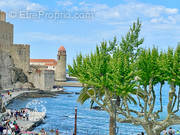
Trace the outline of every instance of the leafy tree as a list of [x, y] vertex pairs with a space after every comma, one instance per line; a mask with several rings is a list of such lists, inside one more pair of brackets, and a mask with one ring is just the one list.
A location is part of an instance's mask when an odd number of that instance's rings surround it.
[[[130, 65], [136, 58], [136, 54], [139, 53], [139, 45], [143, 43], [143, 39], [138, 40], [139, 36], [140, 28], [141, 25], [138, 19], [137, 23], [134, 23], [132, 27], [125, 37], [122, 37], [122, 42], [119, 47], [116, 38], [111, 42], [110, 40], [109, 44], [105, 41], [101, 43], [100, 47], [97, 46], [95, 53], [91, 53], [91, 55], [84, 57], [80, 54], [73, 63], [73, 66], [68, 65], [70, 75], [74, 76], [78, 78], [80, 82], [84, 84], [84, 87], [80, 94], [78, 101], [83, 103], [90, 98], [94, 102], [95, 102], [106, 111], [110, 114], [110, 119], [109, 134], [111, 135], [115, 135], [114, 125], [115, 127], [115, 105], [112, 101], [112, 98], [117, 98], [119, 103], [120, 98], [129, 99], [125, 101], [127, 102], [135, 101], [131, 95], [127, 95], [134, 90], [133, 87], [136, 84], [133, 82], [131, 83], [130, 77], [134, 77], [134, 75], [130, 68], [134, 67]], [[126, 76], [127, 80], [123, 80]], [[117, 83], [117, 85], [113, 84]], [[117, 78], [118, 80], [114, 79]], [[120, 69], [123, 68], [123, 70]]]
[[[78, 78], [83, 85], [83, 88], [80, 93], [78, 100], [82, 104], [90, 98], [93, 106], [94, 102], [109, 113], [110, 118], [109, 127], [109, 135], [115, 135], [115, 119], [117, 116], [117, 121], [123, 123], [131, 123], [136, 125], [140, 125], [144, 128], [148, 135], [158, 135], [167, 127], [174, 124], [180, 124], [180, 116], [178, 116], [180, 99], [180, 45], [177, 46], [176, 50], [170, 49], [166, 52], [159, 52], [157, 48], [149, 49], [143, 49], [139, 46], [143, 43], [144, 39], [139, 39], [139, 33], [141, 28], [141, 24], [138, 19], [129, 30], [129, 31], [119, 44], [118, 43], [116, 38], [112, 41], [108, 42], [104, 41], [101, 45], [96, 47], [96, 51], [90, 55], [85, 56], [79, 55], [74, 61], [72, 66], [68, 66], [70, 75]], [[163, 100], [168, 100], [162, 98], [163, 88], [167, 81], [170, 87], [167, 108], [168, 116], [164, 119], [160, 118], [160, 113], [165, 111], [163, 105]], [[157, 102], [160, 102], [160, 108], [155, 107]], [[116, 104], [111, 100], [116, 98]]]

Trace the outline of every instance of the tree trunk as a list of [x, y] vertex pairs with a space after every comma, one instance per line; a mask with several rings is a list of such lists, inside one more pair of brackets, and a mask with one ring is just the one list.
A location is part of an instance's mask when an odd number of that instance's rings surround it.
[[143, 126], [144, 130], [145, 130], [147, 135], [160, 135], [161, 131], [154, 131], [152, 126], [148, 125], [150, 126]]
[[109, 128], [109, 135], [115, 135], [115, 117], [112, 115], [110, 115]]
[[157, 135], [155, 134], [154, 134], [153, 130], [151, 128], [147, 127], [144, 128], [147, 134], [148, 135]]

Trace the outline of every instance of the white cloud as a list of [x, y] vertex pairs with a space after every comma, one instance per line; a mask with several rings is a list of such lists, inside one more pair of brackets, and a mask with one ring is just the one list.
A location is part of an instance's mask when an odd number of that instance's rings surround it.
[[45, 9], [43, 6], [37, 3], [31, 2], [28, 0], [0, 0], [0, 9], [5, 10], [21, 10], [19, 9], [28, 10], [40, 10]]
[[166, 12], [170, 14], [174, 14], [178, 13], [178, 9], [174, 8], [166, 8]]
[[73, 5], [72, 1], [66, 0], [59, 0], [61, 1], [57, 1], [57, 4], [60, 6], [66, 6], [64, 7], [69, 6]]
[[175, 23], [177, 22], [173, 19], [177, 18], [174, 16], [178, 15], [178, 9], [176, 8], [170, 8], [160, 5], [156, 5], [148, 4], [137, 2], [128, 2], [125, 4], [121, 4], [111, 7], [105, 4], [87, 3], [83, 1], [78, 4], [80, 5], [79, 10], [95, 10], [96, 12], [96, 17], [98, 20], [107, 21], [112, 21], [110, 22], [117, 20], [121, 21], [124, 20], [133, 20], [139, 17], [144, 18], [142, 19], [148, 20], [153, 23], [157, 22], [160, 23]]
[[162, 17], [156, 18], [151, 19], [150, 22], [153, 23], [159, 23], [172, 24], [176, 24], [176, 19], [173, 17], [172, 16], [168, 16], [167, 18]]

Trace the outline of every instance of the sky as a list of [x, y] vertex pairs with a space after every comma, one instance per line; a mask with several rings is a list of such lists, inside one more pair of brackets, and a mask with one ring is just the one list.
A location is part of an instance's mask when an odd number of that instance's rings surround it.
[[29, 44], [31, 49], [30, 58], [37, 58], [46, 59], [51, 58], [56, 59], [58, 48], [62, 45], [66, 48], [67, 54], [67, 63], [72, 65], [73, 58], [75, 58], [80, 52], [85, 55], [93, 51], [98, 44], [102, 41], [112, 40], [115, 35], [120, 42], [122, 37], [126, 34], [131, 24], [139, 18], [142, 23], [142, 30], [140, 36], [145, 38], [143, 45], [143, 47], [147, 48], [155, 46], [162, 50], [167, 50], [167, 47], [176, 48], [178, 42], [180, 42], [180, 0], [106, 0], [42, 0], [0, 0], [0, 9], [7, 13], [7, 21], [14, 24], [14, 43], [19, 44]]

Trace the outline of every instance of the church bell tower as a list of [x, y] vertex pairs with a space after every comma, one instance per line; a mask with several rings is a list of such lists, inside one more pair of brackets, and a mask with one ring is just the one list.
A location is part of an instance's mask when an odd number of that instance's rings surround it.
[[65, 46], [60, 46], [60, 48], [58, 50], [57, 59], [57, 63], [55, 71], [55, 81], [65, 82], [66, 80], [66, 51], [64, 47]]

